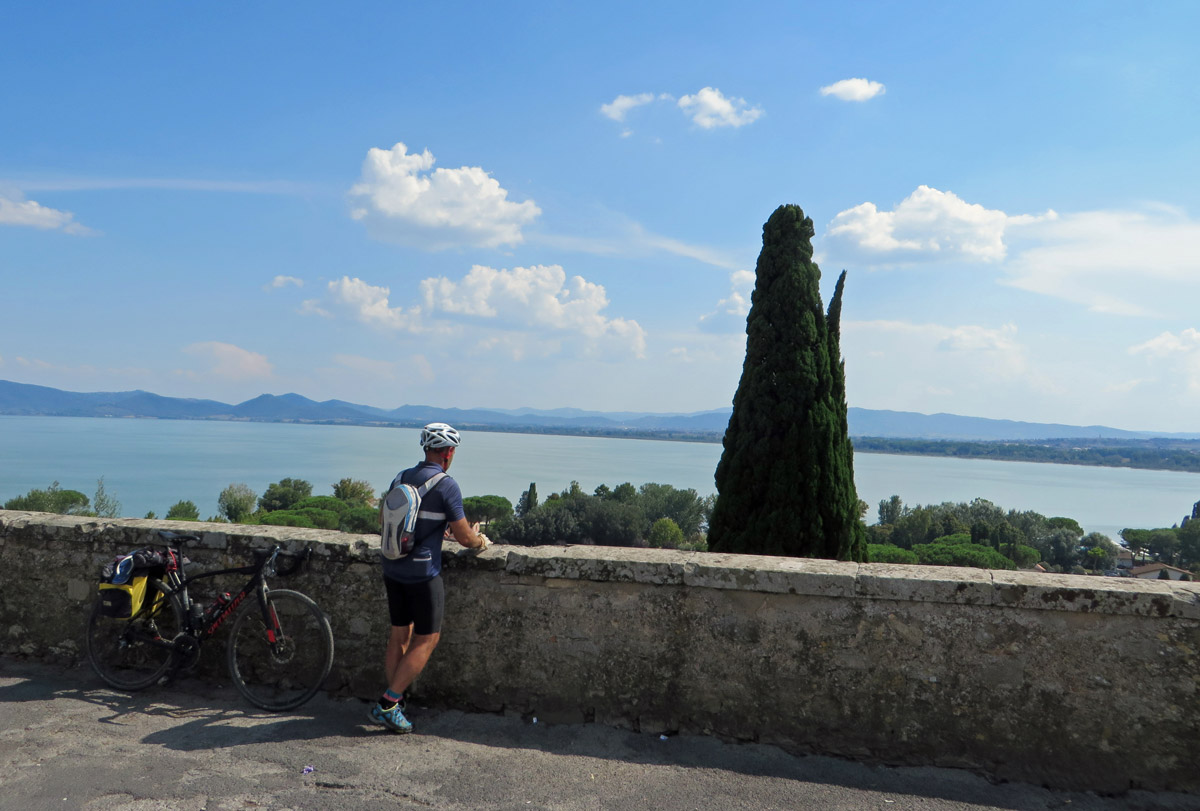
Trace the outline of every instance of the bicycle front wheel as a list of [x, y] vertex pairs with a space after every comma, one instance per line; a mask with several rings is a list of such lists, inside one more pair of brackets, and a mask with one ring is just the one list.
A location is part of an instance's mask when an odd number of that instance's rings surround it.
[[183, 614], [177, 600], [160, 580], [149, 578], [140, 610], [130, 618], [116, 618], [104, 615], [99, 598], [90, 615], [86, 638], [87, 655], [93, 669], [108, 684], [117, 689], [132, 691], [148, 687], [168, 675], [175, 655], [173, 641], [183, 629]]
[[259, 600], [248, 600], [234, 620], [228, 645], [228, 665], [233, 684], [249, 702], [263, 709], [277, 711], [292, 709], [309, 700], [322, 686], [331, 669], [333, 658], [333, 634], [328, 620], [313, 600], [298, 592], [287, 590], [272, 590], [267, 593], [266, 618]]

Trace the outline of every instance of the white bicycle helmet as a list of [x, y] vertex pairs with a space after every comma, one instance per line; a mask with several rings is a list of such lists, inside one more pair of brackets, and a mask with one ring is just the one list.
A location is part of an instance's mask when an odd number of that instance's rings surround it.
[[436, 449], [459, 446], [460, 442], [459, 432], [449, 425], [444, 423], [432, 423], [425, 426], [422, 430], [420, 444], [423, 449]]

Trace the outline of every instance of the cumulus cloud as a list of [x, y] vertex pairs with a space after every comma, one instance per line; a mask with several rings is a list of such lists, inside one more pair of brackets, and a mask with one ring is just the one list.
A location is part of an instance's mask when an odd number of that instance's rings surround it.
[[602, 343], [609, 347], [622, 348], [639, 357], [645, 356], [645, 332], [636, 321], [609, 317], [603, 314], [609, 303], [604, 287], [577, 276], [568, 277], [562, 267], [557, 265], [496, 269], [476, 264], [460, 282], [443, 277], [427, 279], [421, 284], [425, 307], [430, 311], [482, 319], [494, 319], [513, 329], [535, 328], [561, 334], [582, 336], [590, 345]]
[[953, 387], [957, 383], [973, 382], [981, 383], [989, 379], [1017, 380], [1031, 374], [1028, 348], [1018, 340], [1018, 329], [1013, 323], [1000, 326], [918, 324], [909, 322], [876, 320], [843, 322], [844, 345], [855, 346], [855, 354], [872, 357], [875, 364], [895, 369], [905, 376], [922, 377], [911, 365], [919, 359], [942, 371], [924, 379], [930, 384]]
[[[189, 344], [182, 350], [186, 353], [212, 363], [206, 374], [231, 380], [248, 380], [272, 376], [272, 366], [264, 355], [244, 349], [228, 343], [212, 341]], [[200, 376], [194, 373], [188, 374], [193, 377]]]
[[746, 317], [749, 313], [752, 293], [756, 278], [755, 272], [747, 270], [737, 270], [730, 275], [730, 291], [728, 296], [717, 302], [716, 309], [700, 318], [700, 329], [712, 332], [737, 332], [744, 331], [746, 326]]
[[882, 265], [939, 259], [953, 259], [977, 262], [998, 262], [1008, 255], [1004, 239], [1007, 229], [1058, 218], [1053, 210], [1041, 215], [1014, 215], [966, 202], [953, 193], [922, 185], [891, 211], [882, 211], [871, 201], [837, 213], [826, 232], [826, 249], [836, 253], [839, 259], [858, 259], [869, 264]]
[[[609, 302], [604, 287], [577, 276], [568, 277], [561, 266], [516, 267], [510, 270], [475, 265], [461, 280], [442, 276], [426, 278], [417, 287], [412, 301], [392, 303], [389, 287], [373, 285], [358, 278], [344, 277], [328, 284], [328, 307], [378, 329], [416, 334], [432, 334], [468, 341], [473, 351], [502, 351], [519, 358], [531, 352], [548, 355], [561, 349], [566, 341], [579, 341], [586, 351], [612, 351], [644, 357], [646, 333], [636, 321], [605, 315]], [[311, 312], [328, 312], [321, 301], [310, 304]]]
[[763, 115], [763, 110], [758, 107], [751, 107], [744, 99], [724, 96], [718, 88], [705, 87], [693, 95], [684, 95], [678, 101], [678, 107], [691, 117], [694, 123], [704, 129], [711, 129], [721, 127], [739, 127], [752, 123]]
[[31, 227], [42, 230], [60, 230], [69, 234], [83, 236], [96, 234], [93, 230], [74, 221], [74, 214], [41, 205], [35, 201], [22, 199], [18, 196], [14, 197], [0, 195], [0, 225]]
[[352, 217], [367, 224], [374, 235], [431, 250], [468, 246], [494, 248], [523, 242], [522, 227], [534, 221], [542, 212], [533, 201], [515, 202], [508, 199], [508, 192], [483, 168], [465, 166], [455, 169], [433, 168], [435, 159], [428, 149], [419, 154], [409, 154], [405, 143], [397, 143], [390, 149], [371, 148], [364, 162], [360, 181], [350, 189], [350, 196], [358, 203], [351, 211]]
[[833, 96], [845, 101], [862, 102], [883, 94], [887, 91], [882, 83], [861, 78], [842, 79], [830, 85], [819, 88], [823, 96]]
[[279, 289], [290, 285], [298, 287], [302, 287], [304, 284], [303, 280], [296, 277], [285, 275], [276, 275], [272, 281], [263, 289]]
[[[389, 300], [391, 290], [387, 287], [372, 285], [358, 278], [343, 277], [328, 284], [328, 293], [333, 305], [360, 322], [380, 329], [420, 333], [426, 330], [422, 320], [421, 306], [392, 307]], [[324, 310], [314, 303], [312, 310]]]
[[654, 93], [643, 93], [635, 95], [618, 95], [612, 102], [602, 105], [600, 110], [603, 115], [617, 122], [624, 122], [627, 114], [631, 109], [648, 104], [654, 101], [656, 97]]

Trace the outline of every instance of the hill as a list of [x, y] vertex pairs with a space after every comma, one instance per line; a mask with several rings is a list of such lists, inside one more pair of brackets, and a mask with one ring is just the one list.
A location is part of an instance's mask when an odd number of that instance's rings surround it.
[[[416, 426], [437, 420], [482, 430], [559, 433], [720, 441], [730, 416], [730, 408], [689, 413], [605, 412], [568, 408], [552, 409], [464, 409], [404, 404], [391, 410], [336, 400], [319, 402], [293, 393], [281, 395], [264, 394], [239, 404], [226, 404], [214, 400], [166, 397], [140, 390], [120, 392], [69, 392], [47, 387], [0, 380], [0, 415], [237, 420], [341, 424]], [[989, 442], [1036, 442], [1055, 439], [1103, 440], [1200, 439], [1200, 434], [1169, 434], [1094, 426], [1033, 423], [952, 415], [851, 408], [847, 409], [851, 435], [856, 437]]]

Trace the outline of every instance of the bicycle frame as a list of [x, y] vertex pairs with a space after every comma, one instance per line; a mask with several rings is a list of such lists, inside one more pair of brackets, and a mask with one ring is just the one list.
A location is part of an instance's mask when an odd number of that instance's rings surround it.
[[[184, 616], [184, 631], [191, 634], [201, 642], [208, 640], [252, 593], [256, 593], [270, 644], [275, 645], [278, 641], [280, 626], [267, 598], [269, 591], [266, 581], [268, 571], [275, 573], [275, 563], [282, 550], [277, 544], [258, 562], [253, 565], [214, 570], [186, 577], [181, 575], [183, 556], [183, 541], [199, 539], [195, 536], [176, 536], [167, 540], [170, 556], [175, 559], [169, 564], [164, 580], [171, 594], [179, 597]], [[195, 603], [188, 590], [189, 585], [198, 581], [230, 574], [248, 574], [252, 576], [215, 616], [197, 625], [191, 607]], [[291, 571], [282, 574], [289, 574], [300, 566], [299, 562]]]

